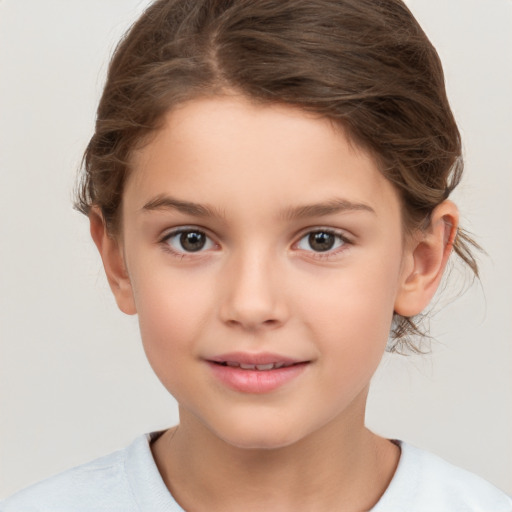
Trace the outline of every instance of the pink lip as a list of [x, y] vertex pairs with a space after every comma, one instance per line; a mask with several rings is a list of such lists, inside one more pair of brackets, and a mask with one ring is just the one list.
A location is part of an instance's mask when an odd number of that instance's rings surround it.
[[236, 352], [232, 352], [213, 357], [207, 360], [221, 363], [229, 361], [236, 362], [240, 364], [259, 364], [259, 365], [275, 363], [283, 363], [287, 365], [299, 363], [304, 361], [283, 356], [278, 354], [268, 353], [258, 353]]
[[[237, 353], [224, 354], [208, 359], [207, 362], [213, 374], [218, 380], [232, 389], [239, 392], [257, 394], [269, 393], [288, 383], [300, 375], [308, 365], [310, 361], [301, 361], [275, 354], [267, 353]], [[255, 365], [282, 364], [286, 366], [269, 370], [254, 370], [224, 365], [226, 362]]]

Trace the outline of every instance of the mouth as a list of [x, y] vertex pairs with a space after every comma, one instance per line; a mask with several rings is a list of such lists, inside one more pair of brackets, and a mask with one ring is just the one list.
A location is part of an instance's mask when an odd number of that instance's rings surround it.
[[210, 366], [212, 373], [221, 383], [238, 392], [254, 394], [270, 393], [297, 379], [306, 369], [312, 361], [294, 359], [275, 354], [263, 353], [256, 354], [242, 353], [231, 353], [205, 360]]
[[254, 364], [242, 363], [235, 361], [211, 361], [216, 364], [233, 368], [239, 368], [243, 370], [247, 370], [268, 371], [276, 369], [285, 368], [300, 364], [304, 364], [306, 362], [289, 363], [279, 362], [263, 364]]
[[217, 365], [226, 366], [232, 368], [239, 368], [245, 370], [269, 371], [293, 366], [310, 362], [310, 361], [298, 359], [278, 354], [268, 353], [257, 353], [234, 352], [227, 353], [208, 359], [209, 362]]

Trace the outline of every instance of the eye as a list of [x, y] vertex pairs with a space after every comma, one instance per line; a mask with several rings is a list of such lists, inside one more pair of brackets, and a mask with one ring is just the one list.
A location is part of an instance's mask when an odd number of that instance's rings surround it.
[[301, 238], [297, 245], [298, 248], [304, 250], [318, 252], [324, 252], [331, 251], [347, 244], [348, 243], [347, 239], [340, 234], [329, 230], [322, 229], [310, 232]]
[[205, 233], [197, 229], [180, 229], [169, 234], [162, 240], [174, 253], [192, 253], [213, 248], [215, 244]]

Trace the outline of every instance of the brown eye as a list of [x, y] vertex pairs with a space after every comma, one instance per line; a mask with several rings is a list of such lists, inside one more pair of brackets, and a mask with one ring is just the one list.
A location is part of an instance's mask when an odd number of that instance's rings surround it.
[[326, 252], [341, 247], [347, 243], [346, 239], [340, 234], [326, 230], [316, 230], [318, 231], [313, 231], [305, 235], [299, 242], [298, 247], [303, 250], [318, 252]]
[[180, 238], [180, 242], [182, 247], [187, 251], [191, 252], [195, 252], [201, 250], [204, 246], [206, 242], [206, 236], [200, 232], [190, 231], [181, 233]]
[[329, 250], [333, 247], [335, 242], [335, 238], [333, 234], [325, 232], [318, 232], [316, 233], [311, 233], [308, 238], [308, 242], [310, 246], [313, 250], [321, 252]]
[[203, 250], [212, 248], [214, 244], [204, 232], [196, 229], [191, 229], [185, 230], [181, 229], [181, 230], [170, 233], [163, 241], [172, 248], [173, 251], [179, 253], [189, 253], [198, 252]]

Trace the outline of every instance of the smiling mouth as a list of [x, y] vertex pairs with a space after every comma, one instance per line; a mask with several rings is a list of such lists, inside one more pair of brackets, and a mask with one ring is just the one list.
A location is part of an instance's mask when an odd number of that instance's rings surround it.
[[264, 364], [251, 364], [241, 363], [234, 361], [213, 361], [214, 363], [219, 365], [224, 366], [235, 368], [239, 368], [245, 370], [250, 370], [267, 371], [294, 366], [300, 364], [306, 364], [304, 363], [288, 363], [280, 362]]
[[279, 354], [263, 353], [254, 354], [239, 352], [227, 353], [207, 359], [214, 376], [223, 384], [237, 392], [252, 394], [263, 394], [273, 392], [298, 378], [312, 361], [290, 358]]

